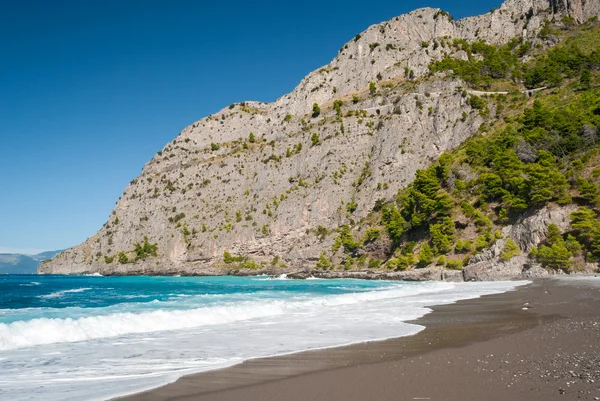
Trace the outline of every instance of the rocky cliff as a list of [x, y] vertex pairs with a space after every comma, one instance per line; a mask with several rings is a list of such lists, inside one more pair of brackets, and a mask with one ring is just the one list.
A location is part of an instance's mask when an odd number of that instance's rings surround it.
[[582, 22], [600, 13], [600, 1], [508, 0], [499, 8], [481, 16], [454, 21], [450, 15], [438, 9], [424, 8], [368, 28], [342, 47], [334, 61], [306, 76], [293, 91], [271, 104], [252, 102], [234, 104], [189, 126], [142, 168], [143, 172], [128, 185], [105, 226], [82, 244], [66, 251], [40, 267], [40, 273], [71, 274], [89, 273], [114, 274], [224, 274], [224, 253], [243, 258], [248, 269], [288, 272], [313, 267], [323, 251], [331, 248], [334, 238], [321, 234], [367, 217], [378, 201], [392, 200], [399, 190], [411, 182], [417, 169], [426, 167], [442, 153], [458, 146], [478, 130], [484, 119], [465, 96], [462, 82], [442, 74], [427, 77], [430, 63], [452, 53], [457, 58], [467, 57], [448, 44], [455, 39], [502, 44], [518, 36], [535, 43], [545, 20], [559, 20], [566, 16]]

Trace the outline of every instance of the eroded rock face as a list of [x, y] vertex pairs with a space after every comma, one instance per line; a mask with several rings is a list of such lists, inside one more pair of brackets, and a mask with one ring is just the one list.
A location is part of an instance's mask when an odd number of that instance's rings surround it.
[[[553, 273], [538, 266], [530, 266], [527, 255], [534, 247], [538, 247], [546, 238], [548, 226], [554, 222], [562, 231], [568, 230], [570, 222], [570, 214], [577, 209], [575, 205], [560, 207], [552, 205], [541, 209], [528, 215], [524, 215], [519, 221], [512, 225], [503, 228], [502, 233], [504, 238], [497, 241], [491, 247], [480, 254], [473, 256], [463, 271], [463, 277], [465, 281], [482, 280], [503, 280], [521, 277], [527, 278], [544, 276]], [[499, 257], [509, 237], [518, 245], [521, 254], [505, 262], [500, 261]]]
[[[230, 106], [187, 127], [146, 165], [141, 174], [128, 185], [105, 226], [82, 244], [64, 252], [39, 268], [41, 273], [76, 274], [88, 273], [115, 274], [223, 274], [223, 252], [246, 256], [257, 262], [268, 262], [275, 270], [285, 263], [289, 272], [313, 266], [322, 251], [331, 248], [334, 236], [317, 235], [317, 228], [331, 229], [366, 216], [378, 200], [389, 200], [412, 180], [417, 169], [426, 167], [443, 152], [454, 148], [478, 130], [483, 119], [466, 102], [460, 83], [438, 78], [417, 86], [409, 81], [410, 76], [418, 77], [428, 73], [428, 64], [450, 50], [442, 44], [454, 37], [502, 44], [517, 36], [534, 37], [545, 19], [571, 15], [581, 21], [599, 13], [599, 1], [570, 1], [563, 7], [546, 0], [508, 0], [498, 9], [484, 15], [455, 22], [439, 9], [424, 8], [370, 27], [343, 47], [330, 64], [310, 74], [289, 94], [270, 104], [250, 102]], [[158, 255], [130, 264], [118, 264], [116, 255], [122, 251], [132, 260], [134, 245], [145, 241], [158, 245]], [[519, 244], [535, 242], [535, 232], [525, 233], [530, 227], [513, 234]], [[338, 119], [332, 103], [336, 99], [344, 100], [343, 119]], [[311, 116], [313, 103], [320, 104], [321, 114], [316, 119]], [[376, 95], [369, 95], [369, 82], [380, 82]], [[363, 110], [348, 117], [348, 110]], [[356, 205], [356, 210], [349, 212], [348, 204]]]
[[312, 277], [333, 279], [334, 278], [347, 278], [362, 279], [385, 280], [420, 281], [438, 281], [459, 282], [463, 282], [463, 275], [461, 271], [457, 270], [448, 270], [438, 267], [428, 267], [430, 268], [417, 269], [399, 272], [384, 272], [362, 271], [353, 272], [335, 271], [322, 271], [300, 272], [292, 273], [287, 275], [288, 278], [304, 279]]
[[[211, 118], [187, 129], [159, 155], [146, 165], [141, 175], [129, 185], [106, 226], [82, 245], [69, 250], [44, 267], [43, 272], [108, 273], [115, 269], [115, 263], [104, 263], [104, 256], [134, 249], [134, 244], [143, 242], [146, 236], [151, 243], [158, 243], [159, 257], [148, 259], [143, 263], [147, 272], [158, 273], [172, 269], [196, 272], [222, 261], [224, 252], [247, 256], [256, 261], [270, 261], [277, 255], [290, 268], [302, 267], [317, 260], [321, 251], [332, 248], [333, 235], [320, 239], [313, 233], [320, 225], [331, 230], [347, 222], [347, 205], [353, 201], [357, 206], [351, 217], [357, 220], [365, 216], [379, 199], [392, 199], [399, 188], [412, 180], [417, 169], [426, 167], [443, 152], [457, 146], [474, 132], [481, 123], [479, 113], [471, 110], [456, 83], [438, 81], [415, 88], [414, 93], [372, 98], [356, 106], [367, 109], [374, 117], [343, 117], [344, 133], [334, 116], [321, 126], [314, 118], [315, 128], [306, 131], [297, 117], [282, 123], [284, 116], [271, 115], [266, 105], [253, 105], [256, 115], [241, 111], [240, 106], [222, 111]], [[249, 148], [244, 150], [242, 145], [224, 144], [244, 138]], [[209, 151], [211, 141], [220, 143], [220, 150]], [[246, 141], [251, 131], [257, 139], [255, 143]], [[320, 144], [312, 144], [313, 134], [319, 135]], [[470, 114], [466, 120], [461, 114], [466, 111]], [[390, 104], [377, 105], [389, 99]]]

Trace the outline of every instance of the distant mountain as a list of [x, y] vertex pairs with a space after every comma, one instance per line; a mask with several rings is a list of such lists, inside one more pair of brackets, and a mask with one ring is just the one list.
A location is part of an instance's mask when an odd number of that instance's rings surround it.
[[54, 258], [55, 256], [64, 251], [65, 250], [60, 250], [56, 251], [49, 251], [38, 253], [40, 254], [32, 255], [31, 257], [39, 261], [40, 262]]
[[36, 255], [10, 254], [0, 254], [0, 274], [35, 274], [39, 265], [43, 261], [48, 260], [52, 258], [56, 255], [62, 252], [62, 250], [57, 251], [49, 251], [40, 253]]

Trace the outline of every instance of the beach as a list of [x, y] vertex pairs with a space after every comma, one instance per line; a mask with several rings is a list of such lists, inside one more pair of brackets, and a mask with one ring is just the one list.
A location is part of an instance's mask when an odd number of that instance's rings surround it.
[[575, 276], [534, 280], [531, 284], [506, 293], [486, 296], [432, 308], [432, 312], [413, 322], [425, 326], [425, 330], [415, 335], [395, 339], [251, 360], [232, 367], [184, 377], [173, 383], [147, 392], [120, 398], [120, 401], [146, 401], [317, 400], [600, 400], [600, 277]]
[[[155, 389], [189, 375], [218, 370], [265, 358], [415, 335], [424, 329], [423, 325], [408, 323], [431, 313], [430, 306], [451, 304], [459, 300], [503, 293], [528, 284], [527, 280], [492, 282], [455, 283], [435, 281], [415, 282], [381, 280], [321, 279], [291, 280], [284, 276], [155, 277], [49, 276], [15, 276], [0, 278], [0, 302], [6, 306], [0, 315], [0, 362], [2, 398], [17, 401], [40, 399], [47, 401], [102, 401]], [[320, 358], [319, 370], [340, 366], [333, 357]], [[314, 363], [303, 363], [301, 358], [296, 365], [305, 373], [315, 367]], [[249, 366], [250, 378], [258, 377], [256, 368]], [[298, 374], [284, 361], [289, 376]]]

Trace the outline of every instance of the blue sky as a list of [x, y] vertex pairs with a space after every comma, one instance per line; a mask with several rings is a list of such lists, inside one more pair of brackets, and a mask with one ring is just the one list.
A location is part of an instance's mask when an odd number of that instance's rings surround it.
[[329, 62], [341, 46], [370, 25], [424, 6], [444, 8], [457, 18], [484, 13], [499, 5], [501, 1], [451, 1], [447, 0], [397, 1], [380, 0], [376, 3], [348, 0], [331, 0], [320, 2], [242, 1], [212, 2], [193, 1], [61, 0], [50, 1], [0, 0], [0, 252], [50, 250], [66, 248], [82, 242], [102, 226], [128, 182], [140, 173], [144, 163], [189, 124], [232, 103], [247, 100], [272, 101], [291, 90], [309, 72]]

